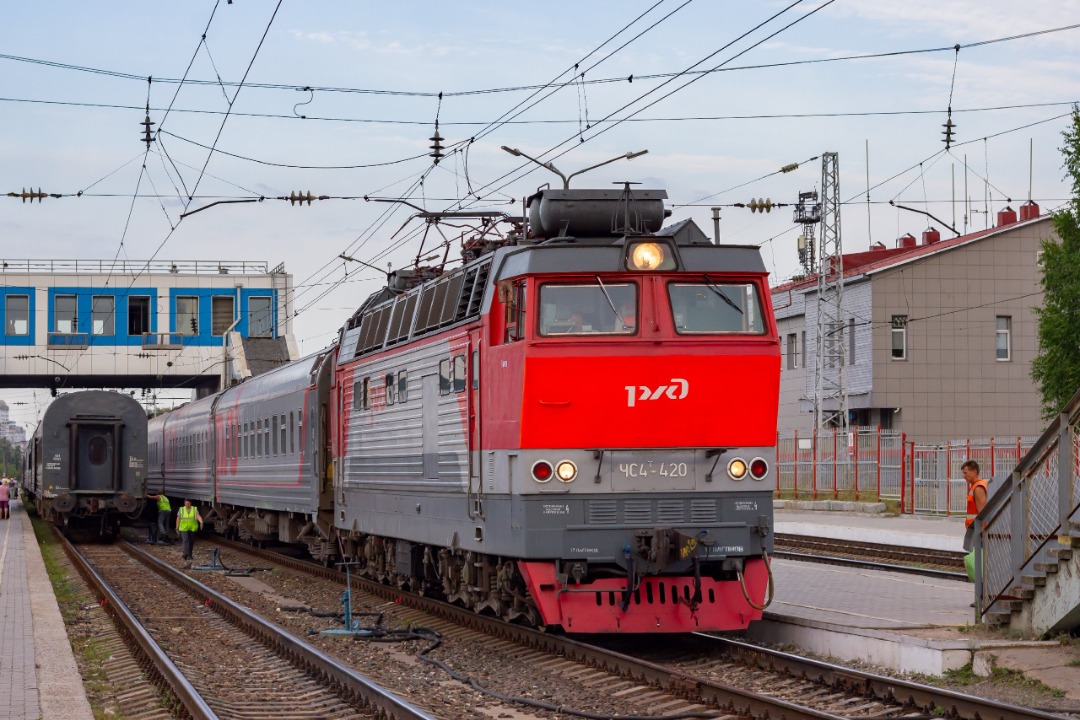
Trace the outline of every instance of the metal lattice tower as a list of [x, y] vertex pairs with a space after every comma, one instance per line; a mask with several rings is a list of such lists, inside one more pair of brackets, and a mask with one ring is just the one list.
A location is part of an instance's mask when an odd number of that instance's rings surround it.
[[845, 375], [846, 353], [843, 295], [843, 261], [841, 237], [838, 156], [834, 151], [822, 154], [821, 212], [817, 293], [817, 334], [815, 366], [814, 408], [816, 427], [848, 427], [848, 399]]

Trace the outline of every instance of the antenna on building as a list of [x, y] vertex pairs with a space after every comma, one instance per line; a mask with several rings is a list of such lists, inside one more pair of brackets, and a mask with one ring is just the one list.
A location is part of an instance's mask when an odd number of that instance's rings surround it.
[[840, 222], [840, 203], [837, 152], [827, 152], [822, 155], [820, 259], [817, 274], [817, 326], [814, 397], [815, 424], [818, 428], [833, 427], [846, 430], [848, 426], [848, 399], [845, 375], [846, 353], [843, 294], [844, 277]]

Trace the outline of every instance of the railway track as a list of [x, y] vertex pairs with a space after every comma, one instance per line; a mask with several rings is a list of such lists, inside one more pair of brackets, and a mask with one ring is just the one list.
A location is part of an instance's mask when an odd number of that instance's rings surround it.
[[[549, 656], [531, 656], [528, 661], [542, 666], [571, 661], [621, 680], [641, 683], [685, 701], [713, 708], [724, 715], [757, 718], [871, 718], [940, 717], [977, 720], [1059, 720], [1060, 716], [822, 662], [709, 635], [674, 637], [621, 636], [585, 641], [508, 624], [464, 609], [355, 577], [352, 584], [358, 598], [373, 596], [417, 611], [415, 621], [432, 624], [432, 616], [448, 624], [444, 628], [466, 628], [483, 632], [492, 648], [520, 654], [526, 651]], [[222, 543], [234, 551], [340, 583], [344, 580], [338, 571], [237, 543]], [[562, 660], [551, 661], [552, 654]]]
[[[174, 707], [178, 715], [199, 719], [234, 718], [360, 718], [379, 717], [406, 720], [435, 720], [433, 716], [415, 707], [216, 592], [129, 544], [75, 546], [62, 539], [66, 554], [116, 621], [119, 631], [144, 672], [164, 693], [157, 704]], [[146, 701], [147, 710], [161, 716], [151, 701]]]
[[902, 547], [891, 545], [826, 538], [783, 534], [777, 533], [774, 538], [774, 556], [813, 562], [829, 563], [960, 580], [966, 580], [963, 561], [964, 553], [921, 548]]

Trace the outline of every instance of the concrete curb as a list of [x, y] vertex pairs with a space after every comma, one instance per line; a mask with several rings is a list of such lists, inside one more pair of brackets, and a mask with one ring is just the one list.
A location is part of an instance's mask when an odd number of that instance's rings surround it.
[[814, 501], [798, 500], [774, 500], [774, 509], [793, 511], [821, 511], [872, 514], [882, 514], [886, 512], [886, 503], [876, 503], [830, 500], [818, 500]]
[[34, 630], [35, 656], [37, 667], [39, 701], [43, 720], [70, 720], [74, 718], [93, 718], [93, 713], [85, 693], [83, 682], [69, 641], [52, 586], [47, 574], [28, 514], [24, 511], [18, 514], [21, 518], [26, 545], [24, 550]]

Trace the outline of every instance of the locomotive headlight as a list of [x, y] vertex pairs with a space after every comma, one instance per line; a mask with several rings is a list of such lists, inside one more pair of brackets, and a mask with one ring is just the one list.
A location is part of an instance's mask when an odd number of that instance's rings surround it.
[[629, 258], [629, 269], [633, 270], [646, 271], [656, 270], [664, 264], [667, 257], [664, 245], [653, 242], [642, 242], [632, 246]]
[[575, 479], [577, 472], [576, 465], [571, 461], [565, 460], [556, 465], [556, 474], [561, 482], [568, 483]]
[[546, 483], [550, 481], [553, 475], [553, 469], [550, 463], [544, 460], [539, 460], [532, 465], [532, 475], [535, 481], [542, 483]]
[[738, 457], [729, 462], [727, 470], [730, 477], [735, 480], [741, 480], [746, 476], [748, 468], [746, 462]]

